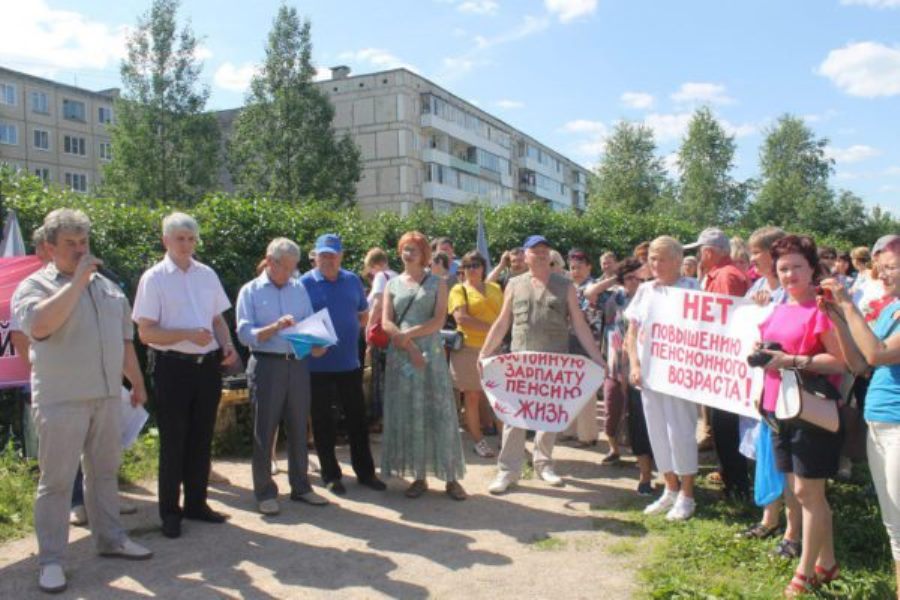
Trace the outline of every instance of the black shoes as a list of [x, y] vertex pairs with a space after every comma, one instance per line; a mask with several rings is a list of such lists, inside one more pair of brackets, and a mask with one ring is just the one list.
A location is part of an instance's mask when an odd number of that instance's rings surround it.
[[327, 482], [324, 487], [333, 494], [342, 496], [346, 494], [346, 489], [341, 480], [338, 479]]
[[228, 520], [229, 516], [223, 513], [215, 511], [208, 506], [205, 506], [199, 510], [193, 511], [185, 511], [184, 516], [186, 519], [206, 522], [211, 523], [223, 523]]
[[376, 491], [384, 491], [387, 487], [385, 483], [373, 475], [371, 478], [365, 479], [360, 479], [359, 482], [360, 485], [364, 486]]
[[181, 533], [181, 517], [174, 515], [170, 516], [163, 517], [162, 527], [161, 527], [163, 535], [168, 538], [173, 539], [180, 537]]

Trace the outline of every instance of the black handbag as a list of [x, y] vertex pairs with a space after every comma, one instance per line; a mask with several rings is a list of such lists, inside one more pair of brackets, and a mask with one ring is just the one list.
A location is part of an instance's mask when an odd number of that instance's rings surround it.
[[[460, 350], [463, 346], [464, 339], [464, 335], [453, 319], [453, 327], [446, 327], [441, 329], [440, 333], [442, 343], [445, 349], [452, 351]], [[465, 288], [465, 284], [458, 284], [461, 286], [465, 300], [465, 304], [468, 311], [468, 299], [467, 292]], [[452, 314], [448, 319], [448, 325], [452, 318]]]

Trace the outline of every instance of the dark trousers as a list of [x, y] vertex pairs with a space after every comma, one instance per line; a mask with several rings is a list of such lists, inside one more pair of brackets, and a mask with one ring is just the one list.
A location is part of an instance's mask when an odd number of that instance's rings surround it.
[[75, 477], [72, 494], [71, 507], [74, 508], [77, 506], [83, 506], [85, 502], [84, 497], [84, 478], [82, 469], [80, 463]]
[[159, 473], [159, 511], [161, 517], [182, 514], [179, 504], [181, 486], [184, 490], [184, 511], [189, 513], [204, 510], [207, 502], [207, 490], [211, 460], [211, 448], [217, 411], [221, 393], [221, 379], [218, 356], [214, 355], [200, 364], [187, 361], [157, 353], [153, 372], [160, 444]]
[[710, 416], [714, 442], [720, 465], [722, 478], [725, 485], [726, 492], [749, 493], [750, 485], [747, 460], [740, 452], [739, 415], [719, 409], [710, 408]]
[[335, 453], [336, 433], [336, 416], [333, 407], [337, 407], [343, 412], [350, 445], [352, 467], [358, 479], [364, 481], [375, 477], [374, 463], [369, 445], [368, 430], [362, 384], [362, 368], [350, 371], [334, 372], [311, 372], [312, 404], [311, 408], [312, 426], [316, 450], [319, 458], [322, 478], [325, 483], [340, 479], [342, 475]]

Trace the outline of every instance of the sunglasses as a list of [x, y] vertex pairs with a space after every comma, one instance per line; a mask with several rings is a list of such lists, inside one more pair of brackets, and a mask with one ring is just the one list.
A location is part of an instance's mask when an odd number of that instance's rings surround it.
[[482, 267], [482, 265], [477, 263], [472, 263], [468, 264], [465, 264], [461, 266], [463, 269], [468, 270], [472, 270], [477, 269]]

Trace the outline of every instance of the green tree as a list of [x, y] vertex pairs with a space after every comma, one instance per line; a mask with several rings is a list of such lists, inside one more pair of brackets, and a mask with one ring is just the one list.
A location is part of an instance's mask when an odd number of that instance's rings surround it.
[[265, 62], [253, 79], [246, 103], [236, 121], [228, 155], [229, 170], [241, 192], [253, 195], [262, 194], [284, 200], [294, 200], [305, 197], [334, 201], [339, 204], [350, 204], [355, 200], [356, 184], [361, 174], [359, 150], [347, 134], [338, 140], [332, 125], [334, 109], [327, 96], [312, 84], [315, 69], [311, 63], [311, 49], [310, 23], [308, 19], [301, 21], [295, 8], [281, 5], [269, 36]]
[[642, 213], [652, 211], [656, 205], [667, 181], [661, 159], [655, 155], [656, 147], [652, 130], [643, 124], [623, 121], [617, 124], [612, 134], [606, 142], [604, 154], [589, 183], [589, 205], [593, 208], [620, 208], [627, 212]]
[[799, 118], [784, 114], [767, 133], [760, 154], [761, 177], [759, 190], [749, 212], [748, 219], [750, 225], [776, 224], [816, 233], [829, 233], [837, 227], [839, 216], [833, 193], [828, 182], [833, 169], [833, 161], [826, 157], [824, 150], [829, 140], [822, 138], [816, 138], [813, 131]]
[[697, 110], [692, 118], [677, 155], [677, 162], [681, 173], [678, 184], [679, 197], [678, 210], [681, 216], [693, 222], [720, 225], [728, 225], [735, 222], [744, 212], [747, 196], [747, 186], [732, 179], [731, 174], [734, 164], [735, 143], [734, 137], [728, 135], [707, 106]]
[[217, 179], [220, 152], [218, 127], [213, 115], [203, 112], [210, 91], [198, 82], [202, 66], [197, 58], [197, 40], [188, 25], [177, 31], [176, 16], [179, 0], [154, 0], [150, 10], [138, 20], [138, 25], [127, 41], [127, 57], [121, 64], [123, 95], [116, 103], [116, 122], [111, 127], [112, 160], [105, 169], [105, 193], [132, 200], [157, 200], [185, 202], [195, 201], [213, 186]]

